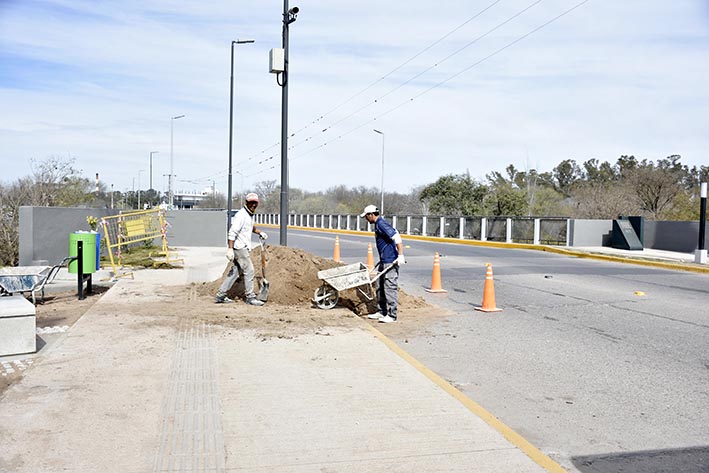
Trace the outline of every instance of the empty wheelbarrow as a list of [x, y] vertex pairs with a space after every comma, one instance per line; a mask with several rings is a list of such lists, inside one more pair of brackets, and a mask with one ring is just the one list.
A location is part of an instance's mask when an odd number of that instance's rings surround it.
[[389, 265], [382, 272], [370, 272], [366, 265], [362, 263], [356, 263], [324, 270], [318, 271], [317, 277], [324, 282], [315, 292], [313, 301], [320, 309], [330, 309], [334, 307], [339, 300], [339, 292], [348, 289], [356, 288], [368, 301], [374, 300], [376, 296], [374, 285], [376, 281], [392, 268], [394, 264]]
[[45, 285], [53, 281], [58, 273], [60, 268], [66, 264], [71, 258], [64, 258], [61, 263], [54, 266], [29, 266], [7, 267], [0, 268], [0, 295], [12, 295], [16, 293], [31, 293], [32, 301], [36, 306], [36, 293], [40, 292], [44, 302], [44, 291]]

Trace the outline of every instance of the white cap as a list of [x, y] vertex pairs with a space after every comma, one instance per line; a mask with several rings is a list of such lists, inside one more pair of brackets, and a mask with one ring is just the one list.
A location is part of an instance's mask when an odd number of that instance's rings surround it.
[[359, 215], [361, 216], [359, 217], [363, 217], [367, 214], [370, 213], [374, 213], [378, 214], [379, 213], [379, 209], [374, 205], [369, 205], [365, 207], [363, 213]]
[[259, 202], [259, 198], [257, 194], [255, 193], [248, 193], [245, 198], [245, 201], [248, 202]]

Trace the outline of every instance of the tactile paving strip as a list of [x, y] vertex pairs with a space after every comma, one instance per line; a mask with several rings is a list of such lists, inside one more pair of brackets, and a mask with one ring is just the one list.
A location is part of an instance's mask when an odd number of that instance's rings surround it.
[[160, 445], [153, 472], [223, 472], [225, 467], [225, 454], [218, 387], [217, 349], [210, 326], [203, 323], [195, 323], [180, 329], [177, 338], [170, 371], [167, 391], [162, 408], [162, 424]]

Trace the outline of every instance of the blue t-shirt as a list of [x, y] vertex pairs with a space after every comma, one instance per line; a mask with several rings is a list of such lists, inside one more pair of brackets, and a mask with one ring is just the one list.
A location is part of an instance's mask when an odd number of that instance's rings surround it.
[[398, 258], [398, 250], [394, 241], [393, 237], [399, 232], [381, 217], [380, 216], [376, 221], [374, 225], [375, 236], [377, 248], [380, 257], [380, 261], [385, 264], [393, 263]]

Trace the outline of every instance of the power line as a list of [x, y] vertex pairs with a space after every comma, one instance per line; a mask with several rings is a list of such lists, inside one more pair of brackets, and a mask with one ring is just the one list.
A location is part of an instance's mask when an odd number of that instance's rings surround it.
[[[288, 138], [291, 138], [313, 125], [362, 94], [400, 69], [453, 34], [472, 21], [476, 19], [502, 0], [495, 0], [471, 17], [430, 44], [378, 79], [374, 81], [333, 108], [291, 134]], [[261, 151], [259, 154], [263, 154], [268, 150], [280, 144], [279, 141]], [[306, 142], [313, 138], [316, 135], [313, 135], [294, 145], [293, 147]], [[355, 114], [369, 106], [369, 104], [355, 112]], [[336, 123], [321, 131], [323, 132], [340, 122]], [[246, 160], [247, 162], [255, 158], [251, 157]]]
[[[582, 0], [582, 1], [558, 15], [507, 44], [469, 66], [450, 76], [408, 99], [393, 107], [381, 114], [338, 136], [331, 141], [336, 141], [376, 121], [377, 119], [387, 115], [409, 103], [410, 103], [431, 91], [479, 65], [537, 32], [554, 22], [575, 10], [590, 0]], [[292, 160], [298, 159], [319, 149], [327, 145], [328, 141], [304, 153], [293, 157]]]
[[[320, 134], [324, 133], [339, 124], [348, 120], [362, 111], [373, 105], [378, 104], [384, 98], [398, 90], [405, 85], [420, 77], [438, 66], [481, 40], [528, 11], [532, 8], [545, 0], [536, 0], [529, 5], [495, 26], [491, 29], [467, 43], [452, 53], [446, 56], [438, 61], [390, 90], [383, 95], [377, 98], [323, 129]], [[293, 148], [312, 139], [316, 135], [311, 135], [306, 139], [294, 144]]]

